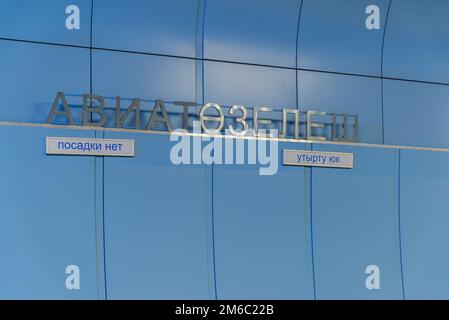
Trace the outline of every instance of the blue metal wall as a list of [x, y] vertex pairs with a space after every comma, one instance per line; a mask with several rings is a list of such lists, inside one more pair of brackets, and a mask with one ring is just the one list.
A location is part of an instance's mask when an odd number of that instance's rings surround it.
[[[0, 298], [110, 298], [195, 299], [272, 298], [301, 299], [354, 298], [358, 299], [449, 298], [449, 279], [444, 271], [449, 263], [446, 249], [449, 204], [445, 196], [448, 155], [444, 152], [402, 150], [394, 148], [283, 143], [279, 149], [289, 148], [354, 152], [354, 170], [281, 167], [276, 176], [260, 177], [255, 166], [173, 166], [169, 160], [169, 136], [8, 125], [1, 123], [0, 143], [7, 152], [0, 154]], [[76, 119], [80, 119], [81, 94], [92, 92], [106, 97], [107, 106], [113, 108], [113, 97], [142, 98], [144, 110], [150, 110], [155, 99], [249, 105], [360, 114], [360, 142], [396, 145], [449, 148], [447, 119], [449, 115], [449, 22], [447, 15], [449, 4], [444, 0], [220, 0], [0, 0], [0, 122], [45, 123], [57, 90], [66, 92]], [[44, 139], [46, 135], [136, 139], [137, 157], [125, 159], [110, 158], [45, 156]], [[365, 266], [376, 263], [381, 269], [381, 290], [365, 290]], [[73, 263], [81, 268], [81, 290], [66, 290], [64, 268]], [[74, 3], [81, 9], [81, 30], [65, 29], [65, 8]], [[373, 3], [381, 9], [381, 29], [365, 29], [365, 8]]]

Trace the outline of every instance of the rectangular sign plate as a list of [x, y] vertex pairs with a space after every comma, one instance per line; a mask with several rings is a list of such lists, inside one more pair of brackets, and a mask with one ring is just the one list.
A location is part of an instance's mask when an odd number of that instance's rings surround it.
[[100, 156], [109, 156], [134, 157], [134, 140], [112, 139], [82, 138], [64, 137], [46, 137], [46, 154], [63, 155], [77, 155]]
[[284, 150], [283, 165], [298, 166], [321, 167], [342, 168], [353, 169], [353, 153], [322, 152], [316, 151], [292, 150]]

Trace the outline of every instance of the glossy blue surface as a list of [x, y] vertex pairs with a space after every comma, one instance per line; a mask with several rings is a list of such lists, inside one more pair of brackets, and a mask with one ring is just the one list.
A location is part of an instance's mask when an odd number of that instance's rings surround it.
[[193, 0], [94, 0], [93, 30], [93, 46], [97, 47], [151, 53], [195, 57], [195, 32], [197, 1]]
[[[115, 96], [122, 96], [122, 113], [134, 97], [142, 98], [142, 128], [156, 99], [165, 100], [169, 112], [174, 113], [173, 101], [215, 102], [225, 106], [237, 104], [253, 107], [289, 108], [359, 114], [360, 143], [369, 143], [448, 148], [449, 86], [433, 82], [449, 83], [447, 2], [440, 0], [393, 0], [387, 22], [388, 0], [358, 1], [303, 0], [300, 18], [301, 0], [269, 1], [170, 0], [94, 1], [91, 32], [91, 1], [10, 1], [0, 0], [0, 143], [4, 148], [0, 156], [0, 298], [77, 299], [352, 299], [449, 298], [445, 273], [449, 260], [445, 254], [446, 232], [448, 155], [434, 151], [408, 151], [391, 148], [313, 144], [314, 150], [354, 152], [355, 167], [350, 170], [282, 166], [275, 176], [259, 176], [258, 167], [250, 165], [220, 166], [170, 164], [170, 136], [37, 127], [2, 122], [45, 123], [57, 91], [65, 92], [77, 125], [81, 123], [81, 95], [90, 92], [106, 97], [108, 128], [114, 125]], [[96, 137], [136, 139], [135, 158], [70, 157], [45, 156], [45, 137], [52, 136]], [[81, 29], [72, 31], [65, 29], [66, 7], [69, 3], [81, 6]], [[65, 266], [76, 263], [81, 269], [81, 290], [66, 290]], [[381, 30], [365, 29], [365, 7], [371, 3], [380, 6]], [[381, 269], [380, 290], [365, 289], [365, 268], [374, 263]], [[282, 142], [279, 150], [308, 148], [312, 145]], [[65, 118], [57, 118], [55, 123], [66, 124]], [[385, 31], [385, 44], [382, 58], [382, 38]], [[133, 128], [131, 120], [125, 127]]]
[[[313, 150], [354, 153], [354, 170], [321, 168], [281, 167], [275, 176], [260, 176], [256, 165], [215, 165], [213, 170], [203, 165], [173, 166], [169, 159], [170, 147], [169, 136], [105, 132], [105, 138], [136, 139], [136, 158], [106, 158], [98, 181], [92, 157], [45, 156], [44, 151], [45, 136], [68, 136], [93, 137], [92, 131], [15, 127], [2, 127], [0, 137], [9, 151], [3, 155], [4, 177], [1, 218], [3, 230], [0, 234], [0, 250], [5, 258], [0, 265], [6, 290], [0, 292], [3, 298], [96, 298], [106, 289], [108, 299], [212, 299], [217, 294], [217, 299], [314, 299], [313, 274], [315, 274], [316, 298], [321, 299], [402, 299], [399, 219], [401, 223], [405, 298], [447, 298], [447, 290], [435, 268], [443, 270], [447, 259], [443, 254], [445, 239], [445, 163], [449, 163], [446, 153], [423, 151], [401, 151], [401, 162], [396, 149], [313, 144]], [[94, 208], [97, 201], [104, 204], [104, 240], [105, 270], [97, 260], [97, 243], [101, 237], [96, 233]], [[69, 264], [78, 264], [82, 270], [81, 291], [69, 291], [64, 288], [65, 275], [62, 268]], [[381, 268], [381, 290], [368, 290], [364, 287], [366, 266], [376, 264]], [[279, 150], [305, 148], [299, 143], [282, 143]], [[75, 190], [76, 206], [67, 206], [68, 180], [72, 197]], [[106, 287], [96, 285], [103, 275], [106, 279]], [[100, 193], [94, 193], [97, 184], [103, 185]], [[30, 201], [21, 202], [24, 192]]]
[[449, 148], [449, 143], [447, 136], [449, 133], [447, 124], [449, 116], [449, 86], [428, 84], [390, 80], [384, 80], [384, 108], [385, 144], [418, 146], [419, 147], [438, 147]]
[[[329, 168], [312, 168], [312, 210], [317, 299], [402, 299], [398, 215], [398, 150], [317, 145], [313, 145], [313, 150], [339, 152], [352, 152], [354, 156], [354, 168], [350, 170]], [[368, 290], [365, 285], [366, 277], [365, 270], [368, 265], [377, 265], [380, 269], [380, 290]]]
[[[45, 151], [45, 136], [66, 136], [93, 137], [94, 131], [33, 128], [2, 126], [0, 130], [0, 143], [7, 151], [0, 154], [0, 199], [1, 203], [0, 216], [0, 280], [1, 284], [0, 299], [97, 299], [97, 272], [94, 198], [94, 158], [88, 157], [46, 156]], [[65, 286], [66, 276], [65, 270], [68, 265], [77, 265], [80, 270], [80, 290], [67, 290]]]
[[[382, 43], [387, 11], [390, 0], [346, 0], [342, 1], [326, 0], [304, 0], [301, 14], [298, 45], [298, 68], [337, 72], [381, 76], [381, 59]], [[365, 13], [365, 9], [370, 5], [377, 5], [380, 10], [380, 28], [368, 30], [365, 26], [365, 21], [369, 15]]]
[[[41, 0], [37, 1], [23, 0], [0, 0], [0, 37], [4, 38], [54, 43], [83, 46], [90, 46], [91, 0], [78, 0], [74, 1], [66, 0]], [[66, 27], [66, 20], [69, 16], [66, 12], [66, 8], [71, 5], [77, 5], [80, 11], [80, 30], [68, 30]]]
[[449, 236], [447, 230], [449, 223], [448, 211], [449, 201], [446, 190], [449, 186], [449, 154], [445, 152], [431, 152], [404, 150], [401, 154], [401, 196], [400, 200], [401, 210], [401, 225], [405, 294], [407, 299], [449, 299], [449, 279], [444, 276], [449, 266], [449, 256], [446, 252], [449, 241]]
[[235, 104], [242, 104], [249, 107], [272, 107], [273, 109], [292, 108], [296, 108], [296, 84], [295, 80], [296, 72], [293, 70], [255, 66], [242, 65], [229, 63], [213, 62], [204, 62], [204, 96], [205, 101], [229, 106]]
[[449, 83], [449, 62], [447, 58], [449, 54], [449, 22], [447, 15], [449, 8], [449, 2], [442, 0], [434, 0], [430, 1], [418, 0], [393, 0], [385, 39], [384, 58], [384, 76], [398, 78]]
[[382, 112], [381, 89], [381, 80], [373, 78], [341, 75], [303, 71], [299, 71], [298, 76], [299, 110], [308, 110], [315, 110], [341, 114], [346, 113], [359, 115], [359, 141], [364, 142], [377, 144], [382, 143]]
[[155, 135], [116, 133], [106, 133], [105, 138], [135, 138], [138, 156], [134, 158], [104, 158], [104, 169], [105, 260], [106, 266], [107, 296], [111, 299], [212, 299], [212, 285], [210, 273], [213, 267], [211, 264], [210, 213], [207, 209], [206, 169], [204, 165], [188, 166], [175, 166], [170, 161], [170, 149], [174, 142], [170, 142], [168, 135]]
[[[195, 64], [193, 60], [133, 54], [117, 52], [113, 52], [98, 50], [94, 50], [93, 55], [93, 91], [97, 94], [108, 97], [120, 96], [124, 98], [134, 98], [139, 97], [146, 100], [152, 100], [161, 99], [165, 101], [173, 101], [177, 99], [184, 101], [195, 101]], [[122, 68], [118, 66], [127, 66]]]
[[[68, 102], [72, 107], [73, 116], [81, 124], [81, 116], [82, 94], [89, 93], [89, 50], [85, 49], [43, 45], [0, 40], [0, 86], [0, 94], [2, 98], [2, 103], [0, 107], [0, 121], [11, 121], [45, 123], [52, 104], [58, 91], [66, 92]], [[55, 120], [60, 123], [67, 123], [66, 118], [62, 117]]]
[[[215, 165], [213, 180], [214, 184], [213, 194], [215, 230], [215, 239], [217, 283], [217, 295], [219, 299], [313, 299], [313, 290], [309, 212], [306, 203], [308, 192], [304, 168], [281, 166], [275, 176], [259, 176], [259, 165]], [[304, 145], [294, 143], [281, 146], [303, 150]], [[282, 154], [282, 149], [278, 152]]]
[[[94, 50], [93, 55], [93, 92], [106, 98], [108, 126], [115, 126], [115, 97], [120, 96], [123, 100], [121, 107], [124, 111], [135, 97], [142, 100], [141, 109], [147, 111], [152, 110], [155, 100], [159, 99], [170, 102], [178, 101], [196, 102], [195, 73], [195, 61], [188, 59], [182, 59], [117, 52]], [[142, 125], [144, 128], [149, 117], [149, 112], [142, 114]], [[179, 106], [176, 110], [180, 112]], [[127, 66], [122, 68], [117, 66]], [[171, 106], [169, 102], [167, 108]], [[132, 127], [132, 123], [127, 127]]]
[[229, 0], [225, 1], [215, 0], [207, 0], [206, 9], [204, 39], [204, 57], [210, 59], [289, 67], [296, 68], [296, 49], [297, 27], [301, 0], [283, 0], [281, 6], [277, 0]]

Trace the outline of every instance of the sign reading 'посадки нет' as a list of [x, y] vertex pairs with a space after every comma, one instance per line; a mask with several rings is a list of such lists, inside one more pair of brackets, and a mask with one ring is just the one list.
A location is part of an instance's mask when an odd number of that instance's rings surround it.
[[100, 156], [109, 156], [134, 157], [134, 140], [122, 139], [106, 139], [86, 138], [64, 137], [46, 137], [46, 154], [63, 155], [77, 155]]

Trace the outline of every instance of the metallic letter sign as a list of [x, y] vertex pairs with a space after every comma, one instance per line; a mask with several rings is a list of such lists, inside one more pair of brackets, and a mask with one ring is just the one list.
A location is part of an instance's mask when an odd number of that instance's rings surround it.
[[111, 156], [134, 157], [134, 140], [103, 139], [85, 138], [57, 137], [46, 137], [46, 154], [67, 155], [77, 155], [100, 156]]
[[[201, 106], [199, 114], [189, 114], [189, 107], [200, 106], [194, 102], [176, 102], [172, 103], [177, 110], [173, 110], [173, 106], [168, 109], [162, 100], [157, 100], [150, 113], [149, 120], [142, 126], [141, 108], [142, 100], [135, 97], [128, 106], [122, 104], [122, 98], [118, 95], [115, 100], [115, 127], [120, 129], [125, 127], [125, 123], [134, 123], [135, 130], [156, 130], [157, 125], [162, 126], [163, 130], [169, 132], [181, 128], [173, 126], [175, 117], [182, 116], [182, 126], [183, 130], [189, 130], [189, 118], [200, 123], [203, 133], [210, 135], [217, 135], [226, 134], [227, 130], [231, 135], [240, 137], [250, 135], [258, 137], [280, 138], [284, 139], [347, 142], [358, 142], [358, 114], [341, 114], [285, 108], [281, 110], [265, 107], [254, 107], [250, 108], [242, 105], [222, 106], [215, 103], [207, 103]], [[53, 123], [56, 117], [73, 126], [81, 122], [81, 126], [98, 127], [104, 127], [110, 115], [105, 110], [113, 106], [106, 106], [106, 99], [101, 96], [90, 94], [83, 94], [82, 119], [74, 120], [70, 106], [64, 93], [58, 91], [47, 118], [47, 123]], [[280, 133], [276, 137], [259, 132], [268, 129], [276, 129]], [[95, 121], [91, 120], [94, 113], [99, 120]]]
[[284, 150], [284, 156], [283, 163], [284, 165], [297, 166], [323, 167], [338, 168], [342, 168], [353, 169], [353, 154], [351, 153], [320, 152], [316, 151], [290, 150]]

